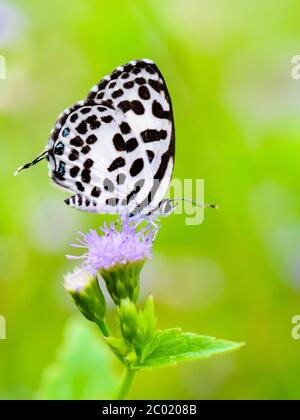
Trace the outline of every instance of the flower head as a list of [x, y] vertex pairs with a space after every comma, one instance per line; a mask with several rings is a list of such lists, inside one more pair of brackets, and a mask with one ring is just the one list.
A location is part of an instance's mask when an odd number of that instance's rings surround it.
[[95, 276], [100, 273], [114, 302], [119, 306], [121, 299], [129, 298], [131, 301], [135, 302], [138, 296], [139, 288], [139, 275], [145, 261], [152, 256], [152, 245], [156, 230], [138, 229], [137, 223], [131, 222], [125, 218], [120, 225], [112, 223], [108, 228], [106, 222], [101, 230], [103, 234], [101, 235], [95, 230], [91, 230], [86, 234], [81, 233], [81, 237], [78, 241], [78, 244], [72, 244], [73, 247], [84, 248], [88, 251], [83, 255], [78, 257], [74, 256], [67, 256], [71, 259], [83, 259], [82, 268], [91, 275]]
[[135, 222], [130, 223], [126, 218], [119, 227], [113, 223], [109, 226], [105, 223], [101, 230], [104, 235], [100, 235], [96, 230], [91, 230], [86, 234], [80, 233], [81, 237], [78, 241], [78, 244], [71, 244], [72, 247], [86, 248], [87, 252], [81, 257], [68, 256], [68, 258], [73, 259], [79, 258], [84, 259], [83, 266], [88, 272], [94, 275], [100, 270], [108, 270], [115, 266], [119, 266], [140, 261], [144, 261], [152, 256], [152, 244], [155, 233], [153, 230], [148, 231], [144, 229], [137, 231], [137, 226]]

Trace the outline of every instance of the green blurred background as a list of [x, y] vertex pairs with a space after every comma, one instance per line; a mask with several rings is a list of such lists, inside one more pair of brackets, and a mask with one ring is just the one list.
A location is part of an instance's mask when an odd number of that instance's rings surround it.
[[[7, 80], [0, 80], [0, 124], [1, 142], [0, 165], [1, 191], [0, 226], [0, 314], [5, 316], [7, 324], [7, 340], [0, 340], [0, 399], [35, 398], [46, 367], [52, 364], [63, 339], [65, 326], [76, 310], [62, 286], [62, 274], [74, 267], [64, 258], [78, 231], [98, 226], [106, 217], [81, 213], [64, 205], [63, 200], [69, 195], [53, 187], [49, 181], [45, 162], [16, 178], [12, 175], [17, 166], [30, 160], [43, 150], [57, 115], [74, 102], [83, 98], [96, 81], [119, 65], [136, 58], [148, 57], [156, 62], [164, 75], [173, 100], [177, 141], [175, 178], [205, 178], [205, 200], [219, 204], [221, 211], [206, 211], [204, 224], [197, 226], [186, 226], [183, 216], [174, 215], [165, 220], [154, 247], [154, 259], [148, 263], [143, 273], [143, 291], [154, 293], [160, 327], [180, 326], [187, 330], [248, 343], [238, 352], [207, 361], [189, 363], [173, 368], [142, 372], [130, 394], [130, 398], [222, 398], [285, 398], [300, 398], [300, 342], [291, 338], [291, 318], [300, 312], [300, 118], [300, 82], [291, 78], [291, 57], [300, 53], [299, 0], [260, 1], [218, 0], [141, 0], [103, 1], [18, 0], [0, 3], [0, 53], [7, 61]], [[114, 361], [115, 375], [119, 374], [120, 366]]]

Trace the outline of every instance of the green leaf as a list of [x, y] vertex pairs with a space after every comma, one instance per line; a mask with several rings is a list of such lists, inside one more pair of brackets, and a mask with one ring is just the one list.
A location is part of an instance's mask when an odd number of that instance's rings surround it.
[[70, 321], [67, 325], [62, 346], [58, 351], [57, 358], [54, 364], [50, 366], [44, 371], [40, 388], [37, 394], [37, 399], [65, 399], [69, 400], [94, 399], [107, 399], [111, 398], [117, 382], [112, 370], [112, 359], [110, 354], [94, 326], [83, 320], [77, 318]]
[[187, 332], [183, 332], [179, 329], [168, 329], [170, 330], [159, 331], [153, 343], [151, 343], [151, 349], [142, 363], [137, 368], [152, 368], [173, 365], [181, 361], [207, 358], [215, 355], [235, 350], [243, 346], [243, 343], [237, 343], [229, 341], [215, 339], [215, 338], [207, 336], [203, 336]]

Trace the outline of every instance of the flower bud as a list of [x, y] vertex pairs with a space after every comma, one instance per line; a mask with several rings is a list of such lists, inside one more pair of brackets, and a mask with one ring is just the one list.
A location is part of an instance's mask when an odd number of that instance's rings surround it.
[[144, 351], [149, 343], [153, 340], [156, 330], [156, 317], [155, 319], [153, 300], [150, 295], [142, 311], [137, 311], [135, 304], [128, 299], [121, 300], [119, 310], [120, 329], [121, 329], [122, 336], [125, 342], [130, 349], [134, 350], [139, 360], [142, 360]]
[[139, 340], [139, 336], [140, 318], [136, 308], [134, 304], [131, 300], [127, 299], [123, 299], [121, 302], [119, 311], [121, 332], [125, 342], [131, 347], [135, 347]]
[[119, 357], [123, 358], [128, 354], [129, 350], [128, 346], [126, 344], [123, 339], [114, 337], [108, 337], [106, 341], [106, 342], [115, 354]]
[[155, 334], [156, 330], [157, 319], [155, 315], [153, 297], [149, 296], [144, 306], [143, 312], [142, 312], [141, 316], [141, 320], [143, 327], [143, 339], [145, 344], [151, 341], [153, 338]]
[[65, 276], [65, 282], [64, 286], [68, 292], [69, 292], [78, 308], [87, 319], [99, 325], [102, 323], [106, 312], [106, 303], [98, 282], [98, 278], [91, 275], [82, 269], [77, 269], [72, 273], [70, 273]]
[[116, 305], [119, 305], [121, 300], [127, 298], [131, 301], [135, 303], [137, 300], [139, 294], [139, 290], [140, 282], [139, 278], [141, 270], [144, 264], [144, 260], [140, 260], [142, 261], [138, 261], [125, 264], [118, 264], [114, 266], [109, 269], [101, 269], [100, 273], [105, 282], [107, 289]]

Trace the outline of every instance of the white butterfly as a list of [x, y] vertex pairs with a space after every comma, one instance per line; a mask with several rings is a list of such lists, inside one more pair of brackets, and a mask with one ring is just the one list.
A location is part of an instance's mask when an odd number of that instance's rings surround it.
[[100, 213], [115, 213], [131, 215], [148, 215], [156, 212], [160, 214], [167, 213], [172, 210], [171, 201], [164, 198], [170, 183], [174, 164], [175, 143], [173, 114], [170, 96], [162, 75], [155, 64], [146, 58], [119, 67], [93, 87], [87, 97], [62, 113], [52, 131], [45, 151], [32, 162], [18, 169], [17, 173], [35, 164], [46, 157], [48, 161], [49, 175], [56, 184], [76, 193], [65, 201], [67, 205], [84, 211]]
[[175, 143], [174, 121], [171, 100], [165, 81], [155, 63], [147, 59], [130, 62], [117, 68], [92, 88], [86, 99], [65, 110], [59, 117], [51, 134], [45, 151], [31, 162], [18, 169], [17, 173], [34, 165], [44, 159], [48, 159], [49, 175], [56, 184], [76, 193], [64, 201], [68, 205], [86, 212], [119, 214], [138, 218], [142, 216], [158, 216], [170, 214], [175, 206], [174, 200], [164, 198], [170, 183], [174, 165]]

